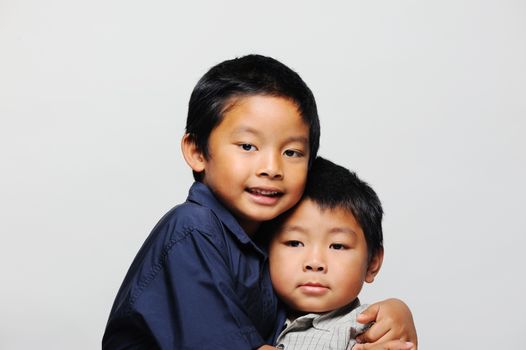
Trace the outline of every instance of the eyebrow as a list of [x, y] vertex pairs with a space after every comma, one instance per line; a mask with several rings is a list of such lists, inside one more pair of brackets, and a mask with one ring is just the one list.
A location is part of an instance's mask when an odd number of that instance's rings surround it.
[[259, 131], [256, 129], [252, 127], [248, 126], [242, 126], [233, 130], [231, 134], [234, 135], [240, 134], [244, 133], [259, 134]]
[[283, 226], [280, 231], [280, 233], [284, 233], [291, 232], [295, 231], [303, 233], [306, 233], [307, 231], [304, 227], [297, 225], [286, 225], [288, 226]]
[[[235, 136], [239, 134], [248, 133], [252, 134], [256, 136], [260, 135], [261, 134], [259, 130], [254, 128], [250, 126], [242, 126], [232, 131], [231, 135]], [[302, 136], [297, 136], [293, 135], [286, 139], [287, 142], [298, 142], [306, 144], [310, 143], [308, 137]]]
[[[327, 232], [330, 234], [344, 233], [356, 236], [357, 234], [353, 229], [346, 227], [333, 227]], [[282, 233], [292, 232], [294, 231], [302, 233], [305, 233], [309, 230], [302, 226], [296, 225], [291, 225], [289, 226], [285, 226], [279, 231]]]
[[330, 228], [329, 233], [347, 233], [353, 235], [357, 235], [357, 234], [353, 229], [346, 227], [335, 227], [331, 229]]
[[308, 137], [300, 136], [292, 136], [287, 139], [288, 142], [297, 142], [307, 144], [309, 143]]

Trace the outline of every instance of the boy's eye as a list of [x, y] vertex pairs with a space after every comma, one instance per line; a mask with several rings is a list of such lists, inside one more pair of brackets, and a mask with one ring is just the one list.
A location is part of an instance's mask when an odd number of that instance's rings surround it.
[[285, 156], [290, 157], [302, 157], [303, 155], [303, 153], [299, 151], [295, 150], [285, 150], [284, 153]]
[[343, 250], [347, 248], [344, 244], [336, 243], [334, 243], [330, 245], [331, 250], [332, 249], [339, 250]]
[[256, 147], [250, 144], [244, 143], [245, 144], [240, 144], [239, 147], [240, 147], [245, 151], [252, 151], [256, 150]]
[[292, 241], [288, 241], [284, 244], [286, 244], [286, 246], [293, 247], [299, 247], [303, 246], [303, 243], [299, 241], [295, 240], [290, 240]]

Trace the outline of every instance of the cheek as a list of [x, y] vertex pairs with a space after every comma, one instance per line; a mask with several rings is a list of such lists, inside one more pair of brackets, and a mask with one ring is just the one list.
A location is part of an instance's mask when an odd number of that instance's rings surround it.
[[298, 200], [302, 195], [306, 184], [307, 176], [307, 168], [305, 167], [301, 167], [303, 168], [298, 169], [290, 175], [289, 179], [290, 177], [289, 185], [295, 196]]
[[269, 256], [270, 262], [270, 270], [271, 276], [273, 283], [280, 285], [284, 285], [291, 282], [291, 278], [295, 275], [297, 271], [294, 271], [293, 266], [291, 259], [288, 259], [287, 255], [282, 252], [275, 252]]
[[[243, 180], [243, 175], [246, 171], [245, 167], [239, 162], [226, 162], [221, 163], [219, 162], [215, 162], [212, 167], [209, 168], [208, 174], [213, 176], [216, 186], [227, 188], [231, 188], [231, 184], [239, 182]], [[206, 175], [206, 169], [205, 171], [205, 177]]]
[[344, 261], [336, 262], [332, 265], [337, 270], [334, 270], [335, 274], [334, 275], [338, 279], [341, 286], [347, 286], [348, 289], [352, 289], [355, 290], [356, 286], [360, 286], [364, 281], [366, 273], [366, 266], [362, 263], [361, 259], [351, 259]]
[[242, 172], [247, 172], [250, 167], [250, 163], [245, 159], [240, 159], [236, 157], [230, 157], [225, 159], [224, 164], [223, 164], [226, 170], [234, 174]]

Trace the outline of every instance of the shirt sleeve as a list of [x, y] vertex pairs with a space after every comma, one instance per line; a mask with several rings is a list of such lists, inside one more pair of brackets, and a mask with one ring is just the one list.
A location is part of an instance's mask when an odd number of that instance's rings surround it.
[[373, 323], [362, 324], [357, 321], [357, 316], [362, 312], [370, 306], [367, 304], [363, 304], [352, 310], [352, 311], [347, 318], [350, 322], [351, 327], [350, 328], [350, 338], [349, 342], [347, 346], [347, 350], [351, 350], [357, 343], [356, 341], [356, 337], [368, 330]]
[[265, 344], [263, 340], [247, 315], [244, 306], [235, 293], [236, 278], [232, 273], [220, 242], [216, 236], [193, 228], [185, 230], [162, 247], [163, 251], [152, 255], [162, 257], [158, 263], [152, 262], [151, 273], [141, 273], [144, 277], [139, 282], [137, 290], [131, 299], [131, 309], [136, 318], [141, 320], [161, 348], [179, 349], [255, 349]]

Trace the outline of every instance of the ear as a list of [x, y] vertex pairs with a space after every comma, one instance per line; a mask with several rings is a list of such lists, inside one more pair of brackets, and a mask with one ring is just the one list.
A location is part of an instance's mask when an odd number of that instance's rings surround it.
[[205, 170], [205, 158], [202, 152], [198, 148], [193, 138], [190, 134], [186, 133], [183, 137], [181, 141], [181, 149], [185, 160], [187, 164], [191, 167], [193, 171], [199, 173]]
[[382, 247], [373, 257], [370, 262], [367, 269], [365, 280], [368, 284], [373, 282], [375, 277], [378, 273], [381, 267], [383, 260], [384, 255], [384, 251]]

